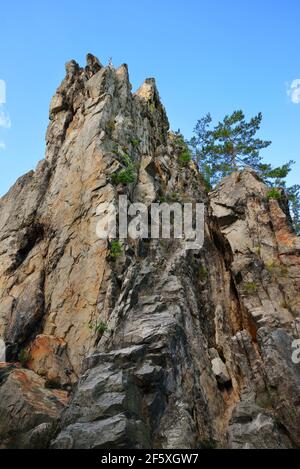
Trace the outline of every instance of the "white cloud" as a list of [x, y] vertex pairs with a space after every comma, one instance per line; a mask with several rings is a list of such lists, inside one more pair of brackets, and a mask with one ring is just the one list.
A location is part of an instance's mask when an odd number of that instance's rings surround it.
[[5, 150], [6, 146], [4, 142], [2, 141], [0, 141], [0, 150]]
[[294, 79], [288, 88], [287, 93], [291, 100], [294, 104], [300, 104], [300, 78], [296, 79]]
[[0, 79], [0, 105], [6, 103], [6, 84], [4, 80]]
[[0, 104], [0, 127], [11, 128], [11, 121], [9, 115], [5, 113], [2, 106]]

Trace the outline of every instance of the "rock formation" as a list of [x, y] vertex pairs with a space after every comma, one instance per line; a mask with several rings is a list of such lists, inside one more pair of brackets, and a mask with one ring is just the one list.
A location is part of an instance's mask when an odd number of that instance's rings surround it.
[[[132, 93], [126, 65], [105, 67], [90, 53], [84, 69], [74, 61], [67, 63], [65, 78], [51, 101], [49, 126], [46, 137], [46, 156], [36, 169], [20, 178], [0, 202], [0, 335], [7, 345], [7, 362], [0, 365], [0, 448], [292, 448], [300, 445], [300, 365], [292, 360], [293, 341], [299, 337], [300, 293], [300, 239], [293, 231], [285, 198], [268, 200], [268, 189], [251, 169], [229, 175], [209, 196], [194, 163], [181, 164], [178, 136], [169, 131], [168, 120], [153, 79], [147, 79], [137, 92]], [[198, 250], [186, 250], [181, 239], [125, 239], [118, 248], [118, 255], [113, 255], [112, 242], [99, 239], [96, 230], [99, 214], [115, 205], [120, 194], [126, 194], [129, 200], [149, 205], [154, 201], [204, 202], [206, 206], [204, 247]]]

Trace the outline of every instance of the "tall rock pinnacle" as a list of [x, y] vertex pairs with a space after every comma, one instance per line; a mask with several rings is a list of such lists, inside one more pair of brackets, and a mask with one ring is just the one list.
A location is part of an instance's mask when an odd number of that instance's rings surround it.
[[[172, 133], [154, 79], [146, 79], [136, 93], [132, 93], [126, 65], [105, 67], [91, 54], [87, 54], [87, 65], [82, 69], [74, 60], [66, 63], [66, 76], [51, 100], [45, 159], [32, 171], [21, 177], [0, 201], [0, 337], [6, 342], [6, 362], [0, 363], [0, 448], [199, 448], [209, 446], [239, 448], [291, 448], [300, 444], [299, 413], [300, 365], [292, 359], [293, 343], [299, 336], [300, 292], [300, 240], [292, 231], [286, 204], [277, 200], [268, 200], [266, 187], [252, 171], [238, 172], [228, 177], [209, 195], [194, 163], [181, 164], [178, 136]], [[199, 250], [185, 250], [181, 239], [126, 239], [119, 243], [117, 255], [113, 255], [112, 243], [97, 236], [98, 215], [116, 204], [121, 193], [132, 202], [205, 202], [205, 245]]]

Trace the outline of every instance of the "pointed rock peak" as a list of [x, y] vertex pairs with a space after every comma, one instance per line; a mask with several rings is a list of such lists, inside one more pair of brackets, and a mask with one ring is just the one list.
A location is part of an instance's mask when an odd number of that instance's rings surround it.
[[90, 53], [89, 52], [86, 56], [86, 64], [87, 62], [86, 68], [85, 68], [89, 76], [91, 76], [98, 72], [103, 67], [98, 58], [92, 54]]
[[126, 85], [124, 86], [128, 89], [128, 93], [130, 93], [132, 88], [132, 86], [130, 82], [128, 69], [128, 65], [124, 63], [115, 70], [115, 73], [118, 81], [120, 85]]
[[153, 78], [147, 78], [141, 86], [136, 92], [134, 96], [145, 101], [149, 111], [152, 114], [156, 112], [160, 113], [160, 119], [161, 123], [166, 130], [170, 129], [169, 128], [169, 124], [165, 109], [161, 102], [155, 79]]
[[143, 98], [148, 101], [154, 101], [156, 97], [159, 101], [159, 96], [155, 80], [154, 78], [147, 78], [135, 94], [140, 97]]
[[92, 65], [96, 62], [97, 63], [99, 63], [99, 59], [97, 57], [90, 53], [87, 53], [86, 55], [86, 59], [87, 65]]
[[80, 69], [79, 65], [78, 64], [75, 60], [69, 60], [65, 65], [65, 66], [67, 77], [70, 77], [76, 74]]
[[145, 84], [146, 83], [152, 86], [156, 87], [156, 83], [155, 78], [151, 77], [150, 78], [146, 78], [145, 80]]
[[123, 63], [123, 64], [119, 66], [116, 70], [117, 75], [121, 75], [125, 74], [128, 75], [128, 65], [125, 63]]

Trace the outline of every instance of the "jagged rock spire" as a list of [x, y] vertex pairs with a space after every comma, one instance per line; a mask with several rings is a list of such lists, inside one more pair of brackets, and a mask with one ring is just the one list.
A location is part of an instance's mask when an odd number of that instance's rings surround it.
[[71, 77], [75, 75], [79, 70], [79, 68], [80, 68], [78, 64], [75, 60], [71, 60], [67, 62], [65, 66], [67, 77]]
[[86, 56], [86, 61], [87, 65], [86, 66], [86, 70], [89, 76], [91, 76], [99, 71], [102, 67], [102, 65], [97, 57], [90, 53], [89, 52]]

